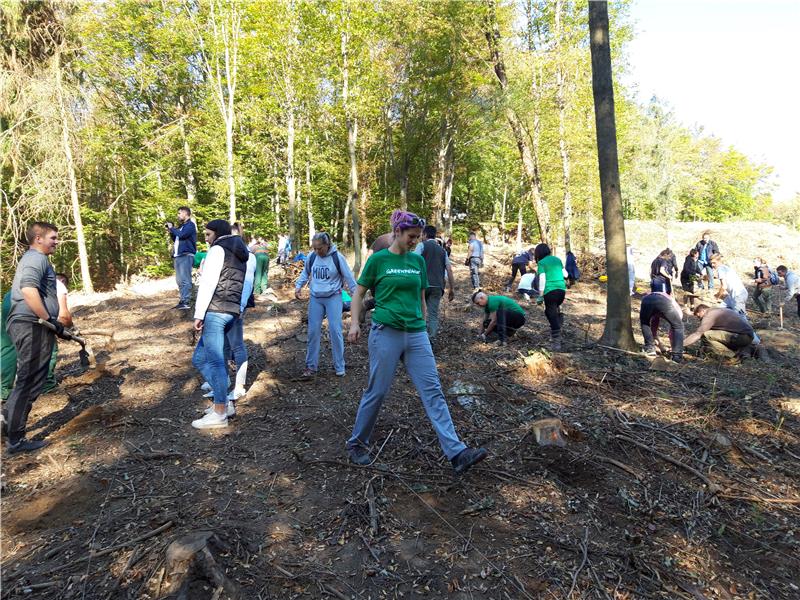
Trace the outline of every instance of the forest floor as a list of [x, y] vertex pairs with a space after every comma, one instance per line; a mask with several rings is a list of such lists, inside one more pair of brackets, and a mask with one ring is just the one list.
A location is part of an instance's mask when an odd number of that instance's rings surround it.
[[[564, 352], [551, 357], [541, 353], [536, 377], [527, 369], [523, 358], [547, 344], [547, 326], [540, 306], [527, 307], [528, 323], [507, 348], [477, 341], [481, 313], [468, 303], [466, 269], [456, 260], [460, 290], [454, 303], [443, 303], [443, 326], [434, 348], [457, 431], [469, 445], [489, 448], [490, 458], [458, 479], [440, 450], [412, 385], [402, 370], [386, 401], [373, 440], [380, 453], [372, 467], [349, 466], [344, 448], [367, 377], [367, 341], [346, 345], [347, 377], [333, 378], [328, 343], [323, 344], [320, 376], [303, 381], [305, 302], [294, 301], [278, 267], [270, 275], [278, 301], [262, 301], [247, 315], [245, 331], [250, 357], [247, 397], [238, 402], [238, 414], [227, 429], [200, 433], [189, 424], [201, 414], [200, 378], [190, 364], [193, 340], [190, 323], [171, 310], [174, 292], [148, 297], [119, 295], [74, 311], [81, 330], [114, 330], [115, 338], [91, 337], [103, 369], [81, 373], [76, 348], [61, 342], [60, 389], [38, 399], [28, 422], [33, 437], [46, 437], [51, 445], [33, 455], [4, 458], [2, 466], [2, 598], [163, 598], [172, 578], [165, 548], [186, 534], [213, 531], [217, 539], [210, 556], [243, 598], [582, 598], [800, 598], [800, 417], [790, 403], [800, 400], [800, 321], [787, 314], [784, 331], [776, 331], [777, 321], [753, 317], [773, 360], [730, 366], [690, 355], [677, 371], [655, 371], [646, 357], [597, 347], [605, 310], [605, 290], [590, 276], [567, 293]], [[220, 580], [197, 568], [188, 575], [188, 599], [225, 598]], [[562, 420], [565, 446], [539, 446], [531, 423], [548, 416]], [[499, 291], [509, 268], [494, 259], [484, 271], [484, 286]], [[457, 383], [476, 385], [468, 402], [451, 391]]]

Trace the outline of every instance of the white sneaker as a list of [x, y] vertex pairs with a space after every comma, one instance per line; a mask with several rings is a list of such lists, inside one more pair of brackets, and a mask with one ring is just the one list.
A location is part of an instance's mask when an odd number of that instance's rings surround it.
[[235, 401], [245, 396], [247, 391], [242, 387], [238, 388], [235, 388], [228, 393], [227, 398], [229, 402]]
[[202, 382], [204, 383], [200, 386], [201, 391], [206, 392], [212, 391], [212, 387], [210, 383], [206, 382]]
[[[236, 411], [234, 403], [230, 401], [226, 403], [226, 413], [227, 417], [232, 417], [236, 415]], [[207, 415], [214, 412], [214, 408], [213, 404], [206, 408], [202, 414]]]
[[213, 398], [214, 395], [213, 390], [209, 390], [211, 391], [208, 391], [201, 396], [204, 398]]
[[221, 428], [228, 426], [228, 420], [226, 415], [221, 415], [213, 411], [207, 414], [206, 414], [200, 419], [192, 421], [192, 427], [198, 429]]

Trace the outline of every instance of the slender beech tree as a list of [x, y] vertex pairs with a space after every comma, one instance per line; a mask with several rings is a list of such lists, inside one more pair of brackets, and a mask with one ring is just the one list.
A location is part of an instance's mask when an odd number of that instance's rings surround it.
[[628, 283], [625, 228], [620, 189], [615, 116], [607, 2], [589, 0], [589, 25], [592, 72], [592, 86], [594, 102], [599, 173], [606, 249], [606, 266], [608, 277], [608, 286], [605, 328], [600, 341], [605, 345], [633, 351], [636, 346], [633, 335], [631, 320], [631, 306]]
[[[523, 121], [506, 99], [505, 114], [518, 148], [533, 203], [542, 242], [550, 244], [550, 210], [541, 193], [541, 185], [538, 169], [537, 158], [532, 151], [529, 141], [529, 134]], [[503, 93], [507, 95], [509, 84], [504, 60], [501, 48], [502, 40], [496, 14], [496, 5], [495, 0], [487, 0], [488, 9], [485, 33], [494, 70]]]
[[64, 94], [62, 72], [61, 49], [60, 47], [54, 52], [53, 65], [56, 93], [58, 101], [61, 122], [62, 144], [65, 157], [65, 165], [68, 177], [73, 220], [75, 226], [83, 291], [91, 294], [94, 290], [90, 272], [88, 254], [83, 224], [80, 211], [80, 206], [77, 188], [77, 179], [71, 145], [70, 123]]

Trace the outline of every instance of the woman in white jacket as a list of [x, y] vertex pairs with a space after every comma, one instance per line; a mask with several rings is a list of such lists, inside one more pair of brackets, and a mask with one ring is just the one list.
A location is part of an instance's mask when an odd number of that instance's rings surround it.
[[355, 293], [356, 283], [347, 261], [337, 251], [328, 233], [320, 232], [313, 236], [312, 242], [313, 252], [308, 256], [303, 270], [296, 283], [295, 297], [300, 300], [302, 287], [308, 282], [310, 293], [308, 312], [308, 336], [306, 360], [306, 368], [302, 376], [307, 377], [315, 375], [318, 370], [322, 320], [327, 316], [335, 373], [340, 377], [345, 375], [344, 346], [342, 331], [342, 312], [343, 306], [342, 293], [343, 283], [348, 288], [351, 294]]

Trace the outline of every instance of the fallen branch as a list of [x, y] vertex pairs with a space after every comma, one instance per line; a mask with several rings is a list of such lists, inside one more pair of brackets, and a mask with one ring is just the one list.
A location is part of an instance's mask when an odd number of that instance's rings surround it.
[[577, 583], [577, 579], [588, 559], [588, 542], [589, 530], [586, 526], [585, 531], [584, 540], [579, 544], [582, 552], [582, 558], [579, 565], [572, 575], [572, 580], [570, 589], [566, 596], [568, 599], [572, 595]]
[[594, 458], [599, 461], [605, 463], [610, 464], [626, 472], [632, 476], [638, 481], [642, 479], [641, 475], [636, 472], [633, 468], [615, 459], [609, 457], [601, 456], [595, 456]]
[[721, 487], [714, 483], [706, 476], [695, 468], [685, 464], [643, 443], [623, 435], [618, 434], [614, 437], [633, 444], [642, 449], [647, 451], [676, 466], [683, 468], [694, 475], [706, 484], [710, 493], [715, 494], [720, 491]]

